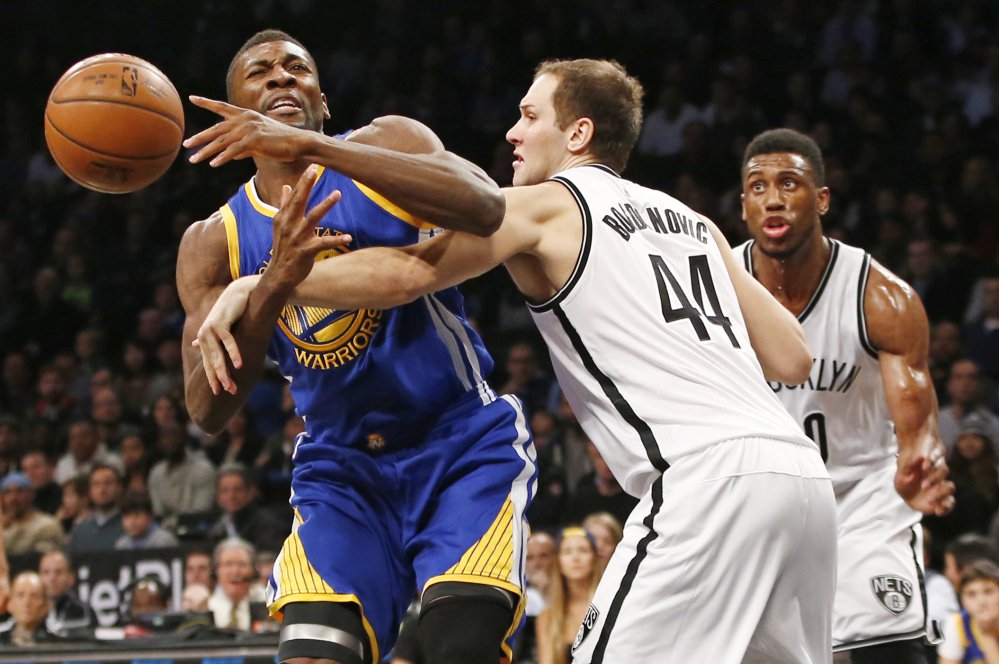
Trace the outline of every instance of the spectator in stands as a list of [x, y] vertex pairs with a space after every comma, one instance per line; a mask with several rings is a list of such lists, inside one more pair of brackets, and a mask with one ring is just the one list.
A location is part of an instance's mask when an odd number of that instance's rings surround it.
[[279, 522], [268, 510], [260, 505], [256, 499], [256, 488], [249, 470], [241, 464], [232, 463], [223, 466], [219, 471], [216, 488], [216, 503], [223, 513], [210, 531], [210, 537], [215, 541], [230, 538], [240, 538], [249, 542], [257, 549], [272, 550], [280, 545], [290, 532], [290, 523]]
[[51, 604], [51, 608], [46, 619], [46, 626], [51, 633], [63, 635], [75, 633], [91, 628], [95, 625], [94, 615], [89, 605], [81, 601], [75, 593], [76, 578], [68, 557], [64, 550], [58, 549], [46, 553], [40, 558], [38, 573], [45, 587]]
[[8, 608], [11, 618], [0, 626], [0, 643], [21, 647], [29, 647], [41, 642], [50, 641], [56, 638], [46, 627], [45, 620], [50, 607], [45, 587], [37, 573], [26, 571], [17, 575], [11, 586], [11, 594]]
[[209, 610], [208, 603], [212, 593], [208, 586], [201, 584], [194, 584], [185, 587], [182, 593], [182, 611], [189, 613], [205, 612]]
[[114, 465], [99, 463], [89, 472], [88, 493], [92, 510], [91, 514], [76, 525], [70, 534], [69, 550], [73, 555], [84, 552], [109, 551], [114, 549], [115, 544], [124, 532], [120, 512], [120, 500], [123, 490], [122, 486], [123, 478], [118, 468]]
[[124, 550], [130, 550], [173, 547], [178, 545], [178, 540], [173, 534], [156, 523], [153, 511], [151, 498], [146, 491], [132, 491], [124, 494], [121, 503], [121, 511], [123, 534], [115, 543], [115, 549]]
[[158, 428], [157, 448], [163, 459], [155, 464], [150, 473], [148, 483], [155, 514], [163, 520], [177, 515], [211, 511], [215, 501], [215, 469], [203, 456], [188, 449], [186, 432], [176, 423], [166, 423]]
[[534, 438], [539, 473], [536, 494], [527, 511], [528, 519], [533, 528], [557, 528], [561, 523], [568, 493], [564, 469], [565, 451], [561, 431], [553, 415], [547, 409], [535, 411], [529, 422]]
[[552, 576], [549, 589], [549, 603], [537, 618], [536, 629], [538, 664], [567, 664], [570, 659], [569, 654], [602, 573], [602, 569], [598, 562], [595, 545], [591, 536], [579, 526], [565, 528], [561, 533], [558, 542], [557, 562], [552, 568]]
[[148, 491], [148, 477], [150, 470], [149, 452], [142, 434], [137, 432], [125, 435], [121, 440], [120, 451], [120, 456], [123, 465], [125, 477], [124, 483], [125, 491]]
[[184, 588], [196, 585], [202, 585], [210, 589], [214, 589], [212, 553], [207, 550], [199, 549], [196, 548], [188, 551], [185, 557], [184, 568]]
[[62, 499], [59, 509], [55, 515], [60, 522], [64, 533], [69, 534], [78, 523], [88, 517], [91, 512], [91, 508], [89, 496], [89, 475], [83, 474], [72, 478], [62, 484]]
[[33, 375], [32, 366], [26, 354], [21, 352], [9, 352], [4, 358], [2, 370], [0, 374], [0, 410], [18, 418], [23, 418], [32, 413], [35, 402], [33, 401], [34, 391], [32, 387]]
[[985, 279], [982, 289], [982, 314], [974, 322], [967, 325], [964, 330], [964, 340], [966, 351], [970, 358], [974, 360], [980, 369], [992, 382], [994, 387], [999, 381], [999, 275]]
[[265, 599], [263, 594], [255, 584], [256, 576], [253, 563], [255, 552], [253, 546], [246, 541], [236, 538], [230, 538], [222, 541], [216, 546], [213, 557], [213, 562], [217, 584], [208, 604], [214, 615], [216, 627], [235, 629], [241, 631], [250, 631], [252, 624], [251, 604], [262, 603]]
[[587, 451], [594, 468], [593, 472], [581, 480], [579, 485], [567, 504], [564, 518], [567, 523], [579, 523], [590, 513], [607, 511], [622, 523], [626, 522], [629, 515], [639, 501], [624, 491], [591, 441], [587, 440]]
[[64, 543], [64, 534], [58, 520], [53, 516], [37, 510], [34, 506], [34, 491], [27, 476], [22, 473], [12, 473], [0, 480], [0, 493], [2, 493], [3, 515], [5, 522], [3, 534], [7, 555], [19, 555], [31, 552], [43, 552], [62, 547]]
[[955, 322], [943, 320], [932, 325], [929, 354], [930, 371], [933, 378], [935, 390], [942, 403], [946, 394], [946, 387], [952, 364], [960, 358], [962, 350], [960, 335], [960, 328]]
[[980, 373], [977, 365], [972, 359], [964, 358], [956, 361], [951, 365], [946, 387], [949, 403], [940, 409], [938, 419], [941, 440], [949, 451], [954, 445], [961, 430], [961, 423], [968, 415], [974, 415], [982, 421], [989, 437], [995, 444], [999, 444], [999, 419], [981, 403], [981, 392]]
[[587, 516], [582, 523], [584, 529], [591, 534], [595, 542], [599, 561], [605, 569], [618, 543], [623, 539], [623, 532], [622, 523], [613, 515], [608, 512], [595, 512]]
[[53, 515], [58, 511], [62, 501], [62, 487], [53, 480], [55, 467], [51, 458], [42, 450], [36, 449], [25, 452], [22, 456], [20, 462], [21, 470], [30, 480], [34, 494], [34, 505], [39, 511]]
[[988, 437], [984, 421], [976, 415], [969, 415], [962, 422], [961, 432], [947, 458], [951, 479], [955, 485], [955, 510], [945, 518], [951, 522], [957, 522], [956, 530], [966, 532], [986, 532], [997, 504], [996, 500], [999, 489], [999, 474], [996, 467], [997, 457], [993, 441]]
[[971, 564], [962, 575], [959, 588], [963, 610], [944, 623], [944, 640], [938, 647], [938, 664], [956, 664], [994, 661], [999, 652], [999, 566], [988, 560], [980, 560]]
[[99, 439], [97, 426], [89, 419], [85, 418], [74, 419], [69, 425], [67, 436], [68, 451], [58, 460], [55, 470], [55, 481], [61, 484], [81, 474], [87, 474], [96, 464], [113, 464], [120, 468], [121, 464], [119, 457], [111, 452]]
[[67, 425], [76, 407], [76, 401], [69, 393], [65, 377], [58, 367], [53, 364], [49, 364], [41, 369], [37, 382], [37, 400], [34, 407], [33, 417], [53, 424], [58, 431]]
[[498, 392], [502, 394], [514, 394], [523, 401], [528, 417], [538, 410], [545, 408], [552, 386], [552, 380], [541, 371], [534, 346], [527, 342], [519, 342], [511, 346], [507, 353], [504, 365], [507, 373], [507, 381]]
[[91, 393], [91, 418], [94, 423], [99, 442], [106, 450], [117, 450], [120, 446], [121, 438], [128, 432], [134, 429], [137, 425], [127, 414], [119, 391], [111, 385], [94, 388]]
[[532, 533], [527, 543], [526, 562], [525, 570], [527, 582], [526, 595], [527, 600], [526, 615], [531, 616], [537, 616], [547, 606], [550, 583], [557, 554], [557, 545], [554, 538], [547, 532], [538, 530]]
[[217, 436], [211, 437], [205, 441], [205, 455], [218, 469], [227, 464], [238, 463], [248, 467], [252, 467], [263, 448], [263, 441], [256, 429], [246, 409], [242, 408], [233, 415], [227, 423], [224, 430]]
[[149, 636], [151, 632], [144, 630], [128, 629], [135, 626], [143, 614], [155, 614], [169, 610], [170, 589], [160, 578], [154, 575], [148, 575], [135, 580], [128, 591], [123, 619], [126, 623], [126, 636]]
[[292, 455], [297, 436], [305, 431], [304, 420], [293, 412], [287, 415], [282, 431], [269, 439], [255, 461], [255, 465], [262, 502], [269, 507], [281, 507], [286, 513], [290, 512], [289, 500], [291, 475], [293, 467]]

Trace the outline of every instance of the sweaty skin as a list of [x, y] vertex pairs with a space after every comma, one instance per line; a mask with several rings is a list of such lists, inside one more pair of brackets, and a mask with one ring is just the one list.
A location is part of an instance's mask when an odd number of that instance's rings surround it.
[[[321, 134], [322, 122], [330, 115], [312, 59], [304, 49], [290, 42], [275, 41], [252, 46], [236, 61], [229, 89], [231, 104], [192, 96], [192, 103], [221, 115], [222, 121], [185, 141], [185, 147], [198, 149], [191, 159], [195, 164], [208, 160], [214, 168], [234, 159], [253, 158], [257, 169], [254, 184], [265, 203], [282, 207], [309, 194], [313, 181], [304, 177], [309, 163], [327, 166], [369, 187], [419, 219], [437, 225], [485, 235], [495, 231], [503, 217], [504, 198], [496, 184], [478, 167], [445, 150], [433, 131], [415, 120], [396, 116], [383, 116], [341, 140]], [[242, 354], [232, 368], [233, 378], [214, 379], [202, 366], [202, 354], [193, 344], [203, 321], [231, 279], [225, 231], [219, 212], [189, 228], [181, 241], [177, 268], [178, 290], [187, 316], [183, 336], [186, 403], [193, 420], [205, 431], [217, 433], [244, 402], [250, 387], [259, 378], [267, 345], [277, 319], [290, 294], [291, 273], [281, 273], [288, 265], [271, 265], [262, 276], [262, 287], [248, 299], [245, 317], [232, 331]], [[314, 257], [316, 253], [347, 244], [347, 235], [312, 239], [290, 228], [279, 240]], [[280, 211], [274, 221], [280, 228], [287, 213]], [[313, 226], [322, 216], [310, 213]]]
[[[910, 286], [873, 260], [863, 302], [868, 335], [877, 352], [887, 401], [895, 426], [899, 449], [895, 489], [912, 508], [924, 513], [942, 515], [952, 510], [954, 485], [947, 480], [948, 470], [937, 424], [938, 405], [928, 366], [929, 326], [922, 302]], [[822, 232], [820, 219], [830, 208], [830, 190], [816, 185], [810, 164], [800, 155], [780, 152], [757, 155], [748, 161], [743, 172], [742, 215], [756, 241], [753, 246], [753, 263], [756, 279], [796, 317], [806, 307], [818, 287], [830, 255], [830, 246]]]

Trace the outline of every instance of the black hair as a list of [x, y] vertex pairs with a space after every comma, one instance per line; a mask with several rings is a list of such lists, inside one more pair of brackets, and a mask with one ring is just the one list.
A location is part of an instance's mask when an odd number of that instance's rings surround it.
[[951, 542], [945, 547], [945, 552], [954, 556], [955, 562], [959, 570], [981, 559], [986, 559], [996, 563], [997, 553], [991, 540], [983, 536], [975, 534], [966, 534]]
[[820, 187], [825, 186], [825, 171], [824, 162], [821, 150], [816, 142], [810, 137], [793, 129], [785, 128], [779, 128], [762, 132], [752, 139], [745, 149], [742, 165], [743, 170], [753, 157], [763, 154], [782, 153], [790, 153], [799, 155], [804, 158], [811, 168], [816, 185]]

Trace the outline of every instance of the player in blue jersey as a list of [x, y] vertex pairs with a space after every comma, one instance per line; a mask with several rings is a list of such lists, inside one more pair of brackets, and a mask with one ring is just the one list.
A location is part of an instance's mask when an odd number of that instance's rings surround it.
[[[256, 34], [235, 54], [227, 76], [228, 103], [193, 97], [193, 103], [221, 115], [222, 121], [184, 142], [197, 150], [190, 160], [219, 166], [233, 159], [253, 158], [258, 172], [215, 214], [186, 231], [178, 257], [178, 287], [186, 311], [184, 360], [186, 399], [193, 420], [206, 431], [218, 431], [244, 401], [268, 356], [287, 378], [307, 431], [296, 441], [292, 487], [295, 520], [267, 588], [272, 612], [283, 614], [280, 661], [373, 664], [390, 649], [413, 592], [422, 592], [421, 637], [430, 662], [449, 664], [495, 663], [510, 653], [507, 643], [521, 620], [526, 509], [535, 473], [533, 444], [518, 400], [495, 395], [485, 379], [493, 364], [476, 332], [465, 322], [461, 296], [448, 288], [401, 307], [347, 311], [286, 303], [298, 267], [286, 261], [269, 268], [272, 254], [330, 258], [366, 246], [406, 246], [434, 236], [437, 226], [488, 236], [501, 222], [505, 202], [497, 186], [477, 167], [447, 151], [426, 126], [404, 117], [384, 117], [345, 135], [331, 138], [320, 133], [329, 112], [310, 53], [288, 34], [271, 30]], [[201, 324], [228, 282], [253, 273], [275, 287], [251, 296], [246, 314], [233, 333], [240, 354], [224, 380], [204, 371], [200, 351], [192, 345]], [[282, 220], [290, 203], [309, 210], [310, 228], [293, 227]]]

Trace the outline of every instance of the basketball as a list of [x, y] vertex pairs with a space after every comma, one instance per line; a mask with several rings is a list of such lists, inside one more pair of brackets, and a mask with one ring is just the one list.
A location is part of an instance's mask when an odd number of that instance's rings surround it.
[[45, 139], [54, 161], [67, 176], [84, 187], [104, 193], [127, 193], [136, 191], [152, 183], [169, 168], [179, 151], [184, 131], [183, 107], [179, 94], [168, 78], [158, 68], [144, 60], [127, 54], [107, 53], [82, 60], [65, 72], [55, 85], [48, 99], [45, 114]]

